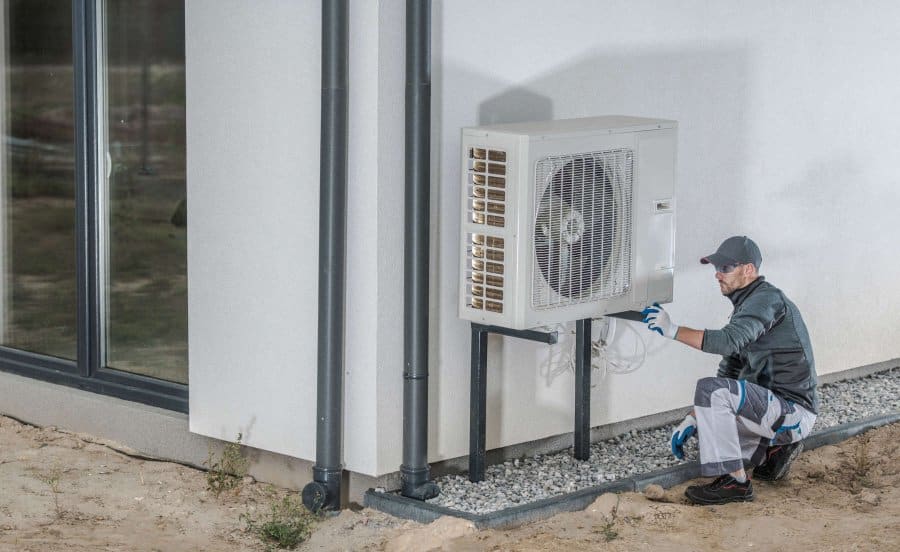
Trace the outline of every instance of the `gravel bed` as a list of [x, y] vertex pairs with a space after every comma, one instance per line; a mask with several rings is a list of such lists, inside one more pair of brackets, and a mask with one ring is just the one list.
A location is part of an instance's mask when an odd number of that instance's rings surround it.
[[[474, 483], [469, 482], [466, 475], [449, 475], [434, 479], [442, 493], [428, 503], [471, 513], [482, 514], [529, 503], [604, 483], [677, 465], [682, 462], [672, 456], [669, 446], [671, 425], [647, 430], [629, 432], [608, 440], [592, 444], [589, 461], [582, 462], [574, 459], [571, 448], [560, 452], [511, 460], [487, 467], [485, 481]], [[814, 432], [847, 422], [900, 411], [900, 366], [890, 370], [862, 378], [819, 386], [820, 410]], [[691, 439], [685, 447], [686, 461], [698, 459], [696, 439]]]

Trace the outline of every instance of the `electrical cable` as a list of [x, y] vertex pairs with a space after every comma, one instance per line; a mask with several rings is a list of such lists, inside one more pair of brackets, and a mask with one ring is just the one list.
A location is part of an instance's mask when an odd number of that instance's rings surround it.
[[609, 343], [597, 345], [600, 353], [607, 362], [607, 369], [611, 372], [618, 374], [626, 374], [631, 373], [641, 368], [646, 360], [647, 352], [647, 345], [643, 335], [631, 324], [626, 323], [625, 327], [636, 336], [634, 352], [629, 356], [623, 356], [610, 350]]
[[592, 367], [600, 372], [600, 377], [595, 381], [601, 381], [610, 373], [620, 375], [632, 373], [642, 367], [646, 359], [647, 346], [643, 336], [630, 324], [626, 322], [624, 325], [627, 330], [633, 333], [636, 338], [634, 352], [630, 355], [624, 356], [609, 347], [616, 337], [617, 322], [612, 318], [607, 318], [607, 331], [605, 336], [601, 336], [598, 340], [592, 342]]
[[574, 330], [570, 330], [565, 324], [560, 323], [553, 326], [546, 326], [538, 329], [548, 332], [556, 332], [558, 337], [557, 343], [549, 346], [549, 353], [545, 361], [541, 363], [539, 371], [540, 375], [545, 379], [547, 386], [550, 386], [555, 379], [570, 369], [574, 372], [574, 343], [571, 348], [564, 346], [568, 340], [567, 335], [574, 334]]
[[[625, 335], [618, 331], [619, 323], [613, 318], [605, 317], [594, 321], [602, 320], [606, 321], [606, 331], [595, 340], [591, 340], [591, 367], [599, 372], [599, 377], [594, 379], [595, 383], [604, 379], [607, 374], [625, 375], [635, 372], [644, 365], [649, 350], [643, 335], [631, 324], [623, 320], [625, 329], [635, 336], [634, 349], [629, 355], [624, 355], [609, 347], [619, 334]], [[541, 327], [542, 331], [557, 332], [559, 338], [557, 343], [550, 346], [550, 351], [546, 359], [541, 363], [539, 372], [549, 386], [559, 376], [567, 372], [574, 373], [576, 356], [574, 336], [575, 332], [570, 326], [561, 323], [554, 326]]]

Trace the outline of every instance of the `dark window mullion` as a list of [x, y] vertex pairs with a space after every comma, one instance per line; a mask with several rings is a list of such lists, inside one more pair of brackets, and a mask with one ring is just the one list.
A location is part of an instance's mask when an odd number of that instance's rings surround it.
[[79, 373], [86, 377], [94, 376], [103, 364], [101, 312], [101, 236], [99, 223], [101, 215], [100, 197], [101, 175], [98, 165], [99, 125], [100, 106], [98, 72], [98, 39], [99, 20], [96, 0], [73, 0], [73, 50], [75, 102], [76, 223], [78, 354]]

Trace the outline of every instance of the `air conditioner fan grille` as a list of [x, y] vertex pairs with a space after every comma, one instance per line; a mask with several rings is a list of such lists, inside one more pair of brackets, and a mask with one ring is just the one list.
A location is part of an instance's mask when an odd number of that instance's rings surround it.
[[631, 287], [631, 244], [632, 220], [633, 153], [629, 148], [605, 151], [546, 157], [537, 162], [535, 175], [534, 258], [532, 304], [535, 309], [547, 309], [611, 298], [624, 294]]

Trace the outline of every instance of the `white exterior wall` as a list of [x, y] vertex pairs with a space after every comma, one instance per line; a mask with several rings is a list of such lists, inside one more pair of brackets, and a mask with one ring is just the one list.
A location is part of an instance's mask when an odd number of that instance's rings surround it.
[[[679, 120], [675, 301], [669, 308], [676, 322], [696, 327], [722, 327], [731, 308], [718, 293], [711, 270], [696, 263], [725, 237], [741, 232], [753, 236], [763, 250], [763, 273], [798, 304], [809, 326], [820, 374], [900, 357], [900, 343], [891, 335], [900, 301], [898, 243], [891, 231], [900, 177], [892, 164], [900, 128], [892, 103], [900, 91], [891, 56], [900, 48], [900, 37], [893, 30], [900, 8], [891, 2], [868, 3], [866, 11], [840, 2], [616, 2], [524, 0], [433, 1], [433, 149], [430, 426], [429, 456], [433, 461], [468, 453], [469, 326], [457, 318], [460, 126], [614, 113]], [[319, 94], [319, 1], [192, 1], [187, 3], [190, 368], [192, 431], [229, 440], [242, 431], [249, 445], [308, 459], [315, 455]], [[404, 1], [351, 2], [350, 164], [348, 227], [345, 467], [371, 476], [396, 471], [401, 463], [402, 381]], [[488, 447], [503, 446], [572, 431], [573, 375], [547, 373], [547, 346], [491, 336], [489, 352]], [[647, 358], [637, 373], [600, 380], [592, 395], [592, 424], [599, 425], [688, 405], [696, 378], [714, 373], [717, 359], [650, 335], [630, 331], [621, 323], [616, 346], [625, 353], [646, 339]]]
[[186, 3], [187, 142], [190, 430], [232, 442], [240, 431], [246, 444], [307, 459], [315, 455], [315, 416], [317, 292], [320, 77], [320, 10], [317, 2], [191, 0]]
[[[321, 94], [321, 5], [320, 1], [254, 0], [192, 0], [186, 4], [188, 188], [190, 431], [230, 441], [241, 432], [246, 445], [310, 460], [315, 459], [318, 290], [319, 153]], [[379, 143], [399, 139], [402, 148], [392, 161], [402, 166], [403, 108], [403, 64], [380, 68], [385, 59], [403, 50], [402, 42], [385, 55], [378, 41], [402, 39], [402, 7], [359, 0], [351, 1], [347, 231], [344, 467], [368, 475], [384, 472], [376, 466], [377, 437], [399, 432], [400, 416], [391, 405], [377, 401], [386, 377], [376, 381], [379, 365], [402, 376], [402, 340], [380, 328], [379, 316], [402, 317], [402, 248], [381, 252], [377, 240], [402, 241], [402, 225], [395, 226], [398, 201], [402, 205], [402, 171], [398, 189], [396, 170], [381, 168]], [[383, 284], [400, 278], [399, 291], [382, 292]], [[394, 100], [381, 105], [382, 87]], [[392, 82], [386, 82], [380, 75], [392, 72]], [[388, 214], [376, 218], [374, 206]], [[378, 425], [379, 416], [391, 421]]]
[[[895, 30], [900, 8], [893, 2], [869, 3], [864, 9], [841, 2], [691, 2], [570, 0], [566, 2], [453, 0], [434, 3], [434, 142], [439, 170], [433, 185], [441, 219], [434, 221], [440, 243], [433, 283], [441, 292], [432, 314], [439, 320], [438, 361], [432, 365], [438, 412], [431, 420], [430, 456], [443, 459], [468, 453], [468, 326], [457, 318], [459, 158], [459, 127], [500, 122], [621, 114], [679, 120], [675, 300], [669, 309], [675, 322], [699, 328], [724, 326], [731, 304], [718, 293], [712, 270], [697, 263], [728, 235], [749, 234], [763, 251], [762, 273], [798, 304], [810, 329], [820, 374], [900, 357], [900, 341], [894, 336], [900, 304], [900, 245], [890, 226], [900, 194], [900, 176], [893, 160], [900, 144], [900, 113], [892, 107], [900, 92], [900, 77], [892, 70], [900, 39]], [[507, 338], [490, 338], [487, 435], [489, 448], [572, 431], [574, 375], [569, 371], [551, 378], [541, 366], [548, 347]], [[714, 374], [718, 359], [654, 336], [637, 326], [649, 349], [643, 368], [627, 376], [612, 375], [597, 383], [592, 395], [592, 426], [689, 405], [697, 377]], [[618, 344], [622, 352], [633, 352], [635, 334], [626, 334]]]

